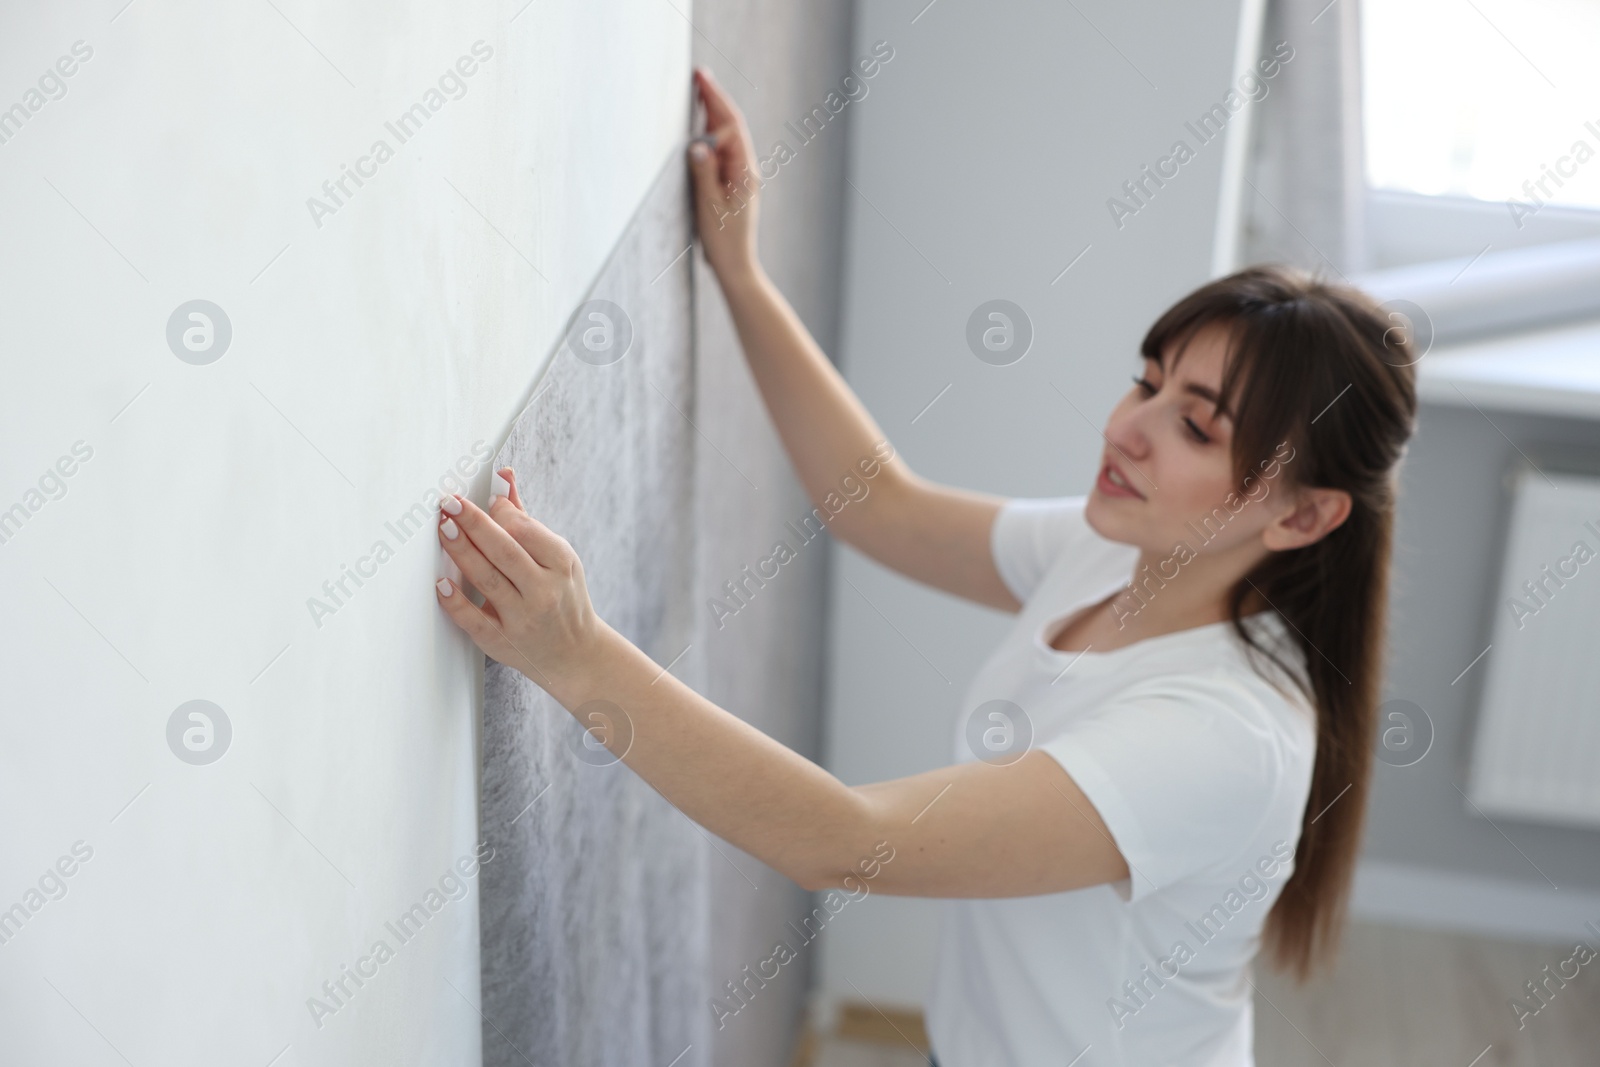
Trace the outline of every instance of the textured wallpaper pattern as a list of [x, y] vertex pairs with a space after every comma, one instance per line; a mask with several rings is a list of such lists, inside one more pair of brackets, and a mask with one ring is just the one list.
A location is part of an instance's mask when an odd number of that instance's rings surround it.
[[[485, 678], [481, 822], [497, 858], [484, 866], [480, 891], [484, 1062], [487, 1066], [702, 1067], [709, 1062], [706, 845], [702, 832], [602, 747], [584, 744], [585, 733], [573, 717], [518, 672], [491, 662]], [[527, 510], [570, 541], [583, 559], [591, 595], [601, 616], [663, 665], [672, 662], [696, 640], [694, 525], [695, 453], [691, 259], [692, 211], [681, 151], [662, 170], [593, 287], [495, 462], [513, 467]], [[698, 656], [689, 655], [673, 669], [699, 689]]]

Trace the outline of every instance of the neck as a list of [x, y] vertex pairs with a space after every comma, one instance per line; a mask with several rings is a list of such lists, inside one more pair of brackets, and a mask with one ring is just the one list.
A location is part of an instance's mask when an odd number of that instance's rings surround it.
[[[1260, 558], [1259, 546], [1241, 546], [1233, 551], [1210, 553], [1154, 553], [1143, 549], [1129, 580], [1129, 588], [1113, 598], [1110, 609], [1120, 628], [1136, 639], [1228, 620], [1228, 602], [1235, 586]], [[1250, 590], [1240, 610], [1247, 615], [1269, 607], [1256, 591]]]

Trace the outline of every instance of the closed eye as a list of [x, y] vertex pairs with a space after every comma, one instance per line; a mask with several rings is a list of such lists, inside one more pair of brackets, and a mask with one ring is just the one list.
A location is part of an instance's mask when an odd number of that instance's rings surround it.
[[[1212, 438], [1202, 430], [1192, 419], [1185, 417], [1183, 421], [1186, 429], [1194, 440], [1202, 444], [1210, 443]], [[1144, 377], [1135, 375], [1132, 380], [1147, 398], [1155, 395], [1160, 390], [1157, 386]]]

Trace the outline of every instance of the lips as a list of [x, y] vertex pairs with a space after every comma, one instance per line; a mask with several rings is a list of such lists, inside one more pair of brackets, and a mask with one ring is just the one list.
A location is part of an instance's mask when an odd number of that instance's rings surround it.
[[1132, 480], [1120, 466], [1107, 460], [1099, 473], [1096, 484], [1097, 489], [1106, 496], [1145, 499], [1144, 494], [1135, 489]]

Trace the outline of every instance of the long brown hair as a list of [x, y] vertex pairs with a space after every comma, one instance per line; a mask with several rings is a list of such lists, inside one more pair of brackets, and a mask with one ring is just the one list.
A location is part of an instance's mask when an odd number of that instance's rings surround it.
[[1305, 660], [1305, 675], [1290, 671], [1316, 709], [1317, 741], [1313, 777], [1292, 873], [1267, 919], [1263, 943], [1270, 961], [1302, 980], [1333, 955], [1341, 931], [1363, 830], [1382, 668], [1397, 466], [1416, 422], [1415, 347], [1404, 320], [1388, 313], [1366, 293], [1290, 266], [1255, 266], [1208, 283], [1176, 303], [1153, 324], [1141, 344], [1142, 355], [1159, 361], [1170, 345], [1178, 354], [1200, 328], [1214, 323], [1231, 333], [1221, 392], [1235, 427], [1231, 454], [1240, 484], [1284, 440], [1296, 449], [1284, 475], [1295, 485], [1348, 491], [1353, 505], [1346, 521], [1313, 544], [1271, 554], [1231, 590], [1229, 609], [1234, 629], [1251, 650], [1284, 666], [1241, 622], [1244, 606], [1264, 601], [1288, 622]]

